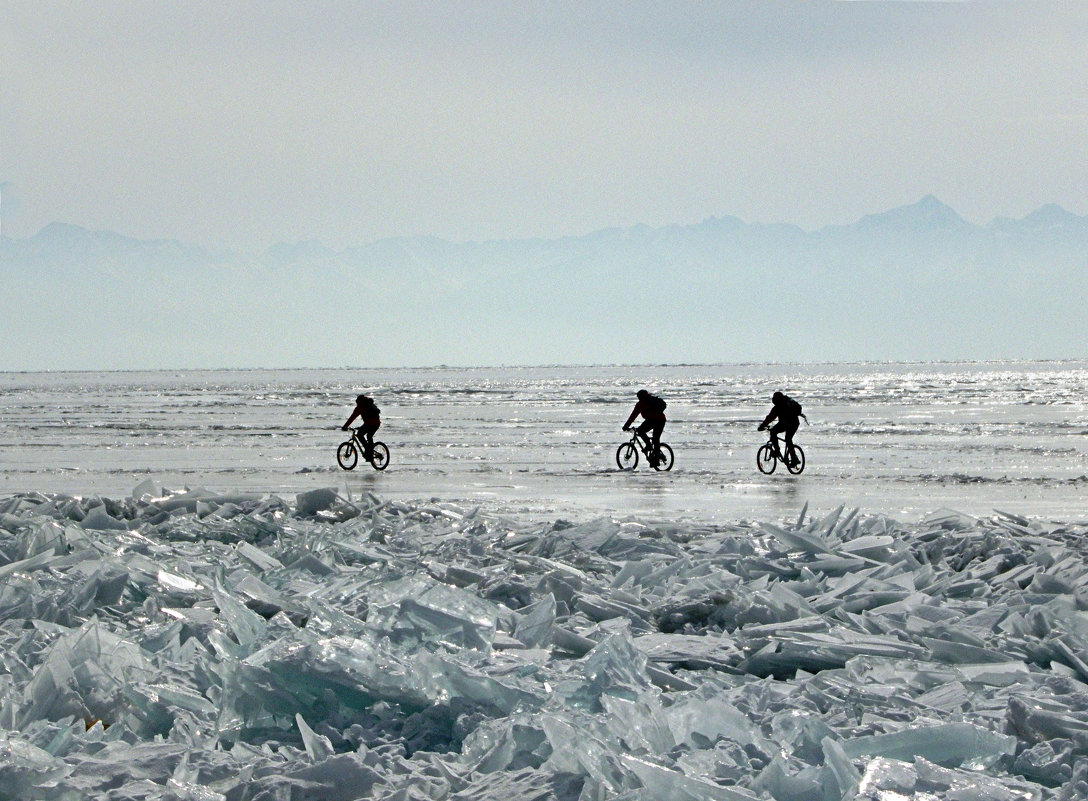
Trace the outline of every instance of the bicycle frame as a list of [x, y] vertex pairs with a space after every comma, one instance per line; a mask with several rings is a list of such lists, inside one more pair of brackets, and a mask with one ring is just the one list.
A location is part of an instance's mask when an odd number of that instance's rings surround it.
[[351, 440], [358, 447], [360, 455], [366, 454], [366, 448], [367, 448], [365, 439], [360, 434], [360, 428], [354, 428], [350, 429], [352, 433]]
[[780, 446], [779, 439], [770, 433], [768, 437], [768, 442], [772, 447], [775, 457], [780, 461], [785, 461], [784, 457], [792, 454], [794, 447], [792, 443], [787, 444], [783, 438], [782, 444], [786, 444], [786, 453], [784, 454]]
[[631, 438], [620, 445], [616, 454], [617, 465], [621, 470], [634, 469], [637, 465], [640, 451], [655, 471], [670, 471], [674, 463], [674, 455], [671, 447], [666, 442], [657, 442], [657, 449], [653, 449], [651, 437], [633, 428], [629, 428]]
[[373, 439], [367, 448], [367, 438], [356, 429], [350, 429], [350, 437], [337, 448], [337, 461], [342, 469], [351, 470], [356, 466], [360, 457], [377, 470], [383, 470], [389, 465], [389, 448], [383, 443]]
[[652, 446], [652, 441], [650, 437], [641, 433], [637, 428], [631, 427], [632, 437], [632, 441], [648, 459], [650, 455]]
[[803, 448], [795, 443], [788, 443], [784, 451], [774, 435], [768, 431], [768, 441], [757, 449], [757, 465], [760, 472], [766, 475], [773, 473], [777, 464], [781, 461], [792, 475], [798, 475], [804, 470], [805, 462], [805, 456]]

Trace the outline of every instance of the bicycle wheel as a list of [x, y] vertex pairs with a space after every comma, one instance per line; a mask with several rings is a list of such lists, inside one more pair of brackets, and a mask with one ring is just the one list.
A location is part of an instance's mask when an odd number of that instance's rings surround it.
[[798, 475], [803, 472], [805, 465], [805, 456], [802, 448], [795, 444], [792, 449], [795, 461], [791, 464], [788, 460], [786, 463], [787, 469], [791, 474]]
[[358, 452], [351, 440], [341, 443], [337, 450], [337, 460], [341, 468], [345, 470], [353, 470], [358, 461]]
[[616, 460], [618, 465], [621, 470], [633, 470], [637, 466], [639, 458], [637, 449], [633, 443], [627, 442], [619, 446], [616, 456]]
[[757, 466], [760, 472], [768, 475], [774, 472], [777, 465], [777, 459], [773, 448], [770, 443], [766, 443], [757, 450]]
[[653, 465], [655, 470], [662, 471], [668, 471], [672, 469], [674, 462], [673, 452], [670, 446], [664, 443], [660, 443], [658, 450], [658, 458], [657, 463]]
[[390, 457], [389, 450], [385, 444], [380, 442], [373, 443], [370, 462], [375, 469], [380, 471], [385, 470], [389, 463]]

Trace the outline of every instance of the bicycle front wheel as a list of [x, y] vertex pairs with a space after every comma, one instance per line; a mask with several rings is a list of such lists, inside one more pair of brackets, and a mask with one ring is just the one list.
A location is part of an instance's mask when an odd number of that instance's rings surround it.
[[375, 469], [380, 471], [385, 470], [389, 463], [390, 457], [389, 450], [385, 444], [381, 442], [374, 442], [372, 448], [370, 462]]
[[805, 456], [801, 446], [793, 445], [792, 452], [794, 460], [791, 464], [788, 460], [786, 464], [788, 470], [791, 474], [798, 475], [803, 472], [805, 465]]
[[633, 443], [629, 442], [620, 445], [617, 451], [616, 458], [618, 466], [621, 470], [633, 470], [637, 466], [639, 457], [638, 451]]
[[760, 472], [768, 475], [774, 472], [777, 465], [777, 461], [775, 453], [770, 443], [766, 443], [757, 450], [757, 466]]
[[658, 456], [657, 463], [653, 465], [656, 471], [668, 471], [672, 469], [674, 461], [673, 451], [669, 445], [662, 443], [659, 446], [657, 454]]
[[337, 460], [341, 468], [345, 470], [353, 470], [358, 461], [358, 452], [351, 440], [341, 443], [337, 450]]

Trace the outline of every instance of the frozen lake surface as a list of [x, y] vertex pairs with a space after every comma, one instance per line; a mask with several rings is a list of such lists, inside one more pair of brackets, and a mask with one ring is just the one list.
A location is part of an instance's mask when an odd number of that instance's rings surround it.
[[[1077, 801], [1088, 797], [1088, 525], [1084, 509], [1087, 368], [1081, 363], [871, 365], [21, 374], [0, 375], [0, 798], [58, 801], [614, 801]], [[636, 389], [644, 386], [668, 398], [675, 471], [621, 473], [613, 459]], [[802, 477], [756, 472], [757, 425], [777, 388], [802, 401], [811, 423], [797, 435], [809, 454]], [[377, 397], [394, 460], [387, 472], [335, 467], [339, 428], [361, 389]]]
[[[583, 518], [608, 513], [720, 521], [795, 515], [804, 503], [823, 511], [842, 505], [911, 519], [945, 506], [974, 515], [1006, 508], [1021, 514], [1067, 519], [1083, 517], [1088, 471], [1088, 362], [1012, 362], [981, 364], [846, 364], [801, 366], [747, 365], [624, 367], [0, 374], [0, 493], [31, 491], [121, 495], [149, 476], [165, 487], [204, 486], [214, 490], [292, 493], [334, 485], [346, 494], [476, 503], [500, 513]], [[641, 386], [660, 394], [670, 402], [665, 438], [676, 452], [676, 467], [668, 474], [618, 472], [613, 454], [624, 437], [620, 429]], [[764, 439], [755, 429], [777, 388], [803, 402], [808, 419], [797, 435], [809, 458], [803, 476], [762, 475], [755, 470], [755, 451]], [[384, 412], [380, 438], [392, 448], [392, 466], [382, 475], [366, 467], [345, 474], [335, 464], [335, 449], [355, 395], [364, 389], [375, 397]]]

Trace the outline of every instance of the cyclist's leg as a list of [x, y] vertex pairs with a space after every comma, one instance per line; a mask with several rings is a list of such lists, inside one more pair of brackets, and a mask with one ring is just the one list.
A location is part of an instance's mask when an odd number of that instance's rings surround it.
[[799, 428], [799, 420], [784, 424], [784, 436], [786, 451], [787, 464], [793, 464], [796, 459], [793, 449], [793, 436]]
[[659, 450], [663, 429], [665, 425], [665, 421], [661, 420], [662, 421], [655, 421], [652, 427], [652, 446], [655, 453]]
[[372, 457], [373, 448], [374, 434], [380, 426], [380, 423], [365, 423], [360, 430], [364, 440], [364, 458], [368, 460]]
[[780, 432], [787, 431], [787, 425], [781, 421], [777, 421], [769, 430], [770, 438], [776, 454], [781, 455], [782, 452], [779, 445], [778, 434]]
[[635, 430], [639, 435], [645, 448], [652, 448], [652, 443], [648, 433], [653, 425], [651, 421], [644, 420]]

